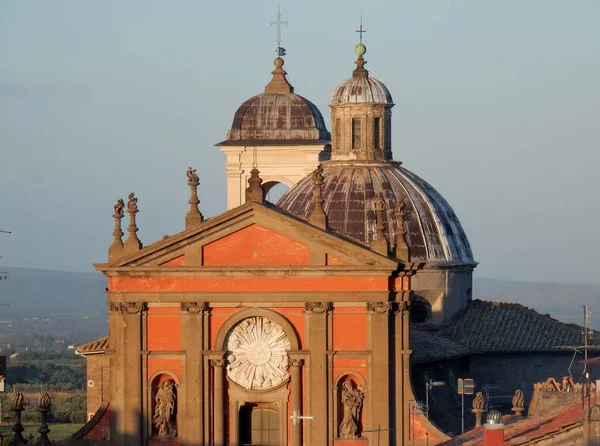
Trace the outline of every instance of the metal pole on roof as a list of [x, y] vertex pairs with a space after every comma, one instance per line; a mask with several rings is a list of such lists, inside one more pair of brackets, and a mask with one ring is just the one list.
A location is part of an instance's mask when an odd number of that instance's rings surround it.
[[587, 328], [588, 320], [588, 316], [587, 305], [583, 305], [584, 319], [583, 335], [584, 345], [584, 360], [583, 375], [585, 376], [586, 374], [588, 354], [587, 342], [588, 334], [588, 326]]

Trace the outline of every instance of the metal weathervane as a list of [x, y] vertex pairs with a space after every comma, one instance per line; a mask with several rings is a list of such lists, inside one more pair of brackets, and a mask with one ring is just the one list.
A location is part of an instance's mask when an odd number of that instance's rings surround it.
[[269, 24], [272, 25], [277, 25], [277, 46], [278, 44], [276, 51], [277, 55], [281, 57], [286, 55], [286, 51], [285, 48], [281, 47], [281, 25], [287, 25], [289, 21], [282, 21], [281, 18], [280, 9], [280, 5], [278, 5], [278, 9], [277, 20], [275, 21], [270, 21]]

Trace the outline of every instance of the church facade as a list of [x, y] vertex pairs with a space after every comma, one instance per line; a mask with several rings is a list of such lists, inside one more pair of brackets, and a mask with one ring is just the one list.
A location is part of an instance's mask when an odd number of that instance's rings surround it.
[[[111, 441], [116, 444], [261, 445], [361, 445], [434, 444], [449, 438], [427, 421], [410, 385], [410, 321], [445, 321], [465, 307], [470, 299], [474, 261], [467, 238], [450, 206], [434, 188], [392, 159], [391, 136], [392, 96], [385, 85], [367, 73], [362, 42], [356, 48], [358, 57], [352, 77], [338, 85], [332, 97], [332, 139], [316, 106], [293, 91], [279, 57], [264, 93], [249, 99], [237, 111], [227, 139], [218, 145], [227, 157], [228, 211], [206, 220], [198, 208], [198, 177], [191, 167], [187, 173], [190, 209], [185, 218], [185, 230], [144, 247], [137, 236], [138, 201], [134, 194], [116, 203], [113, 216], [115, 224], [108, 262], [94, 265], [108, 278], [109, 334], [105, 339], [79, 348], [88, 358], [88, 410], [91, 420], [82, 438]], [[265, 201], [265, 192], [278, 181], [292, 186], [276, 205]], [[122, 218], [128, 213], [127, 238], [123, 240]]]

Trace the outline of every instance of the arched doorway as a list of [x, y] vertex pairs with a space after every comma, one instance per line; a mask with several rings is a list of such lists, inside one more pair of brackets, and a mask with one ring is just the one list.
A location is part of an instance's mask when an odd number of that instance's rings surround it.
[[239, 414], [239, 444], [242, 446], [275, 446], [280, 444], [280, 415], [278, 407], [275, 403], [245, 403], [240, 407]]

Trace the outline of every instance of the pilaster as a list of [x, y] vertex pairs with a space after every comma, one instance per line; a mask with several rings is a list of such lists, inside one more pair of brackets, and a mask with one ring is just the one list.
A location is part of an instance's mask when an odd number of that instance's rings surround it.
[[180, 436], [184, 443], [193, 444], [204, 437], [204, 414], [202, 400], [204, 388], [204, 374], [202, 350], [204, 329], [203, 325], [203, 315], [206, 310], [206, 303], [184, 302], [181, 305], [181, 337], [182, 349], [185, 353], [185, 366], [186, 372], [184, 378], [185, 386], [187, 390], [185, 395], [180, 397], [186, 398], [182, 401], [185, 415], [185, 419], [181, 420], [181, 428]]
[[115, 438], [117, 444], [128, 445], [139, 445], [142, 440], [142, 417], [144, 413], [144, 408], [140, 406], [143, 399], [142, 384], [142, 343], [142, 328], [141, 324], [142, 313], [146, 311], [146, 304], [142, 302], [123, 302], [119, 303], [111, 303], [109, 308], [115, 332], [111, 334], [115, 350], [114, 355], [113, 389], [113, 401], [111, 413], [115, 414], [111, 428], [111, 438]]
[[[304, 360], [295, 358], [290, 358], [291, 385], [292, 395], [291, 393], [292, 414], [303, 415], [302, 408], [302, 374], [301, 376], [303, 361]], [[292, 425], [292, 446], [302, 446], [302, 430], [303, 420], [301, 419], [297, 420], [293, 418]]]
[[308, 372], [308, 395], [306, 412], [316, 417], [309, 424], [306, 437], [305, 444], [326, 444], [329, 438], [328, 425], [328, 419], [329, 407], [328, 402], [329, 376], [327, 364], [328, 330], [327, 317], [331, 309], [331, 302], [305, 302], [305, 312], [307, 331], [307, 345], [310, 345], [310, 358], [307, 366]]
[[213, 369], [213, 412], [212, 416], [213, 422], [213, 444], [216, 446], [220, 446], [225, 445], [225, 433], [224, 429], [225, 413], [225, 397], [224, 393], [225, 379], [225, 365], [224, 352], [211, 354], [210, 363]]
[[[378, 426], [372, 425], [367, 429], [375, 429], [379, 426], [383, 429], [392, 429], [390, 415], [390, 369], [394, 366], [390, 363], [389, 334], [389, 325], [392, 302], [367, 302], [367, 309], [369, 321], [370, 336], [371, 362], [368, 397], [371, 401], [371, 420], [376, 421]], [[379, 445], [384, 446], [390, 445], [390, 430], [385, 430], [377, 436]]]

